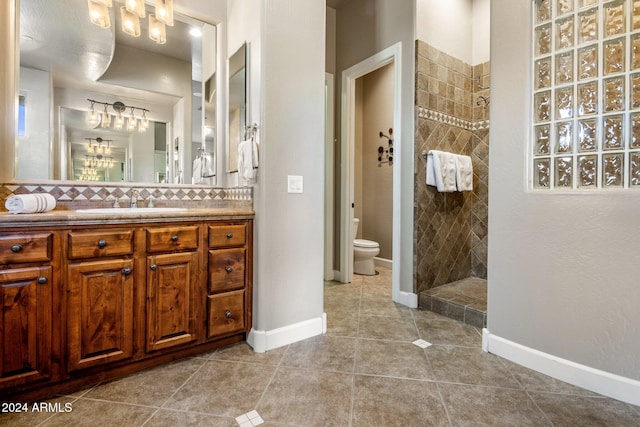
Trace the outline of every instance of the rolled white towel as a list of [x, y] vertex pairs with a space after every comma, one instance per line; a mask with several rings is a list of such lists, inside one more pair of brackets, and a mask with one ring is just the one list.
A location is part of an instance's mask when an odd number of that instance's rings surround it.
[[6, 209], [12, 214], [18, 214], [22, 213], [25, 214], [46, 212], [52, 210], [56, 207], [56, 200], [51, 194], [45, 193], [36, 193], [34, 194], [15, 195], [6, 199], [5, 204]]

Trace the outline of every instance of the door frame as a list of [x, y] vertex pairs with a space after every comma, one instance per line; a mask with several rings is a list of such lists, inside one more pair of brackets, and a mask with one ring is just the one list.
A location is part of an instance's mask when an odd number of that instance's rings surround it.
[[352, 233], [353, 229], [354, 173], [353, 165], [355, 154], [355, 88], [357, 79], [390, 63], [394, 63], [394, 94], [393, 105], [394, 117], [393, 122], [394, 138], [393, 201], [394, 209], [393, 220], [392, 257], [395, 267], [392, 276], [392, 292], [394, 301], [400, 301], [400, 285], [399, 274], [396, 270], [402, 265], [400, 245], [401, 225], [401, 217], [398, 211], [401, 201], [401, 160], [397, 155], [402, 152], [402, 127], [401, 122], [402, 88], [402, 43], [399, 42], [346, 69], [342, 72], [341, 149], [341, 169], [340, 228], [340, 265], [336, 279], [344, 283], [352, 282], [353, 278], [353, 254]]

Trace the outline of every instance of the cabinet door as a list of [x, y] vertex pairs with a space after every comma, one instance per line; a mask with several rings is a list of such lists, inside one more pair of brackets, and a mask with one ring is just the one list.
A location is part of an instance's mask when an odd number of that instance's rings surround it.
[[0, 299], [2, 303], [0, 323], [0, 386], [12, 386], [49, 378], [51, 369], [52, 309], [52, 266], [19, 269], [0, 270]]
[[70, 371], [86, 368], [132, 357], [133, 345], [133, 287], [133, 260], [102, 260], [69, 265], [68, 273], [68, 367]]
[[197, 254], [192, 252], [150, 256], [147, 259], [147, 351], [152, 351], [187, 343], [196, 339], [193, 299], [197, 283]]

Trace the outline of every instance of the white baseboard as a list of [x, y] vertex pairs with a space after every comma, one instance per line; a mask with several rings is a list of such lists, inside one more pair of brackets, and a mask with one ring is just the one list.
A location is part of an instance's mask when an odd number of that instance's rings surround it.
[[640, 405], [640, 381], [607, 372], [586, 366], [539, 351], [491, 334], [487, 328], [483, 329], [482, 346], [483, 350], [502, 357], [523, 366], [560, 380], [612, 398], [636, 405]]
[[268, 331], [260, 331], [252, 328], [247, 338], [247, 342], [253, 349], [257, 353], [261, 353], [287, 345], [299, 341], [326, 333], [327, 327], [327, 320], [325, 312], [321, 316], [305, 321]]
[[391, 269], [393, 268], [393, 264], [392, 260], [376, 257], [374, 257], [374, 265], [386, 268]]
[[414, 293], [405, 292], [400, 290], [396, 295], [395, 291], [392, 298], [394, 302], [401, 304], [410, 308], [418, 308], [418, 295]]

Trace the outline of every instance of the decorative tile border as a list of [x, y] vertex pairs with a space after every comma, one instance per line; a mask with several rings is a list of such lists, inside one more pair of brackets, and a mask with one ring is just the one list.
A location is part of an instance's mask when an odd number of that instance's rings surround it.
[[138, 190], [140, 199], [145, 200], [152, 196], [155, 202], [177, 202], [181, 203], [196, 202], [222, 203], [227, 202], [241, 202], [251, 205], [253, 200], [253, 187], [238, 187], [228, 188], [193, 186], [145, 186], [139, 185], [131, 186], [86, 184], [76, 184], [72, 182], [43, 184], [35, 183], [10, 183], [0, 184], [0, 211], [4, 206], [4, 200], [13, 195], [37, 193], [48, 193], [54, 196], [58, 203], [63, 205], [76, 204], [84, 204], [98, 202], [112, 202], [116, 199], [124, 201], [128, 201], [133, 190]]
[[440, 112], [436, 111], [420, 106], [416, 106], [419, 118], [433, 120], [442, 123], [472, 131], [483, 130], [489, 130], [489, 120], [484, 120], [472, 122]]

